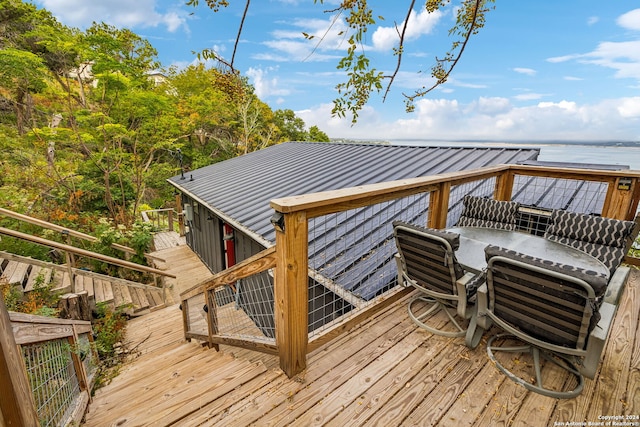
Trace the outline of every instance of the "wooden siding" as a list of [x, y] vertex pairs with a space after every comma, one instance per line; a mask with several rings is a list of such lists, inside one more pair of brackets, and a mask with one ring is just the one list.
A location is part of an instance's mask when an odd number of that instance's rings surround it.
[[[585, 391], [576, 399], [557, 400], [529, 392], [506, 378], [489, 360], [483, 343], [475, 350], [468, 349], [462, 340], [436, 336], [416, 327], [407, 315], [405, 298], [312, 352], [307, 359], [307, 369], [290, 380], [279, 368], [276, 356], [225, 346], [218, 352], [182, 340], [181, 313], [175, 305], [130, 321], [128, 329], [129, 346], [139, 353], [108, 386], [97, 391], [86, 418], [86, 426], [134, 425], [215, 426], [277, 425], [358, 426], [450, 425], [463, 426], [510, 425], [516, 426], [598, 422], [600, 416], [640, 415], [640, 271], [633, 270], [623, 296], [605, 352], [595, 379], [586, 379]], [[528, 367], [525, 356], [504, 361], [514, 366]], [[173, 263], [167, 251], [162, 252], [168, 264]], [[559, 372], [556, 378], [560, 384], [567, 378]]]

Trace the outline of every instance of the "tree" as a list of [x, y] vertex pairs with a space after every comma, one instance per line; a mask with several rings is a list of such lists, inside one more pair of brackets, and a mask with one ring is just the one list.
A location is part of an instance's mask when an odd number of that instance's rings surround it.
[[282, 139], [286, 141], [304, 141], [308, 140], [308, 135], [305, 129], [305, 122], [300, 118], [295, 116], [294, 110], [286, 109], [284, 110], [277, 110], [275, 113], [275, 123], [279, 129]]
[[[366, 105], [372, 93], [382, 91], [386, 82], [386, 88], [383, 99], [387, 96], [401, 67], [409, 18], [416, 4], [416, 0], [407, 0], [404, 4], [408, 4], [406, 18], [402, 26], [396, 25], [398, 41], [393, 53], [397, 58], [396, 69], [390, 74], [385, 74], [375, 68], [366, 52], [364, 37], [369, 29], [384, 17], [379, 15], [375, 18], [373, 9], [367, 0], [340, 0], [338, 6], [325, 12], [331, 13], [337, 16], [346, 15], [345, 19], [350, 29], [347, 40], [348, 46], [346, 55], [338, 61], [337, 69], [345, 71], [346, 80], [336, 86], [339, 95], [334, 101], [333, 115], [345, 117], [347, 113], [352, 114], [352, 123], [357, 121], [359, 111]], [[417, 99], [425, 96], [440, 85], [445, 83], [461, 57], [469, 40], [484, 26], [486, 13], [493, 8], [489, 5], [496, 0], [461, 0], [461, 5], [457, 8], [456, 21], [449, 31], [449, 35], [455, 37], [450, 49], [443, 57], [436, 57], [436, 63], [429, 72], [434, 82], [411, 94], [404, 94], [406, 110], [413, 111], [414, 103]], [[215, 59], [234, 71], [234, 61], [244, 22], [250, 6], [250, 0], [247, 1], [239, 28], [231, 60], [227, 62], [213, 50], [205, 49], [198, 56], [207, 59]], [[420, 4], [430, 13], [443, 8], [449, 4], [451, 0], [422, 0]], [[215, 12], [229, 5], [229, 0], [206, 0], [207, 6]], [[185, 4], [196, 7], [199, 5], [199, 0], [187, 0]], [[324, 0], [313, 0], [315, 4], [325, 4]], [[315, 36], [303, 33], [306, 38], [310, 40]], [[317, 43], [323, 43], [321, 38]]]
[[25, 134], [26, 122], [30, 114], [31, 106], [30, 100], [31, 94], [41, 91], [46, 87], [46, 82], [47, 76], [43, 61], [39, 57], [32, 53], [12, 48], [0, 50], [0, 86], [13, 95], [13, 102], [15, 110], [18, 133]]
[[326, 133], [322, 131], [316, 126], [315, 125], [310, 127], [308, 140], [310, 141], [321, 142], [329, 142], [330, 140]]

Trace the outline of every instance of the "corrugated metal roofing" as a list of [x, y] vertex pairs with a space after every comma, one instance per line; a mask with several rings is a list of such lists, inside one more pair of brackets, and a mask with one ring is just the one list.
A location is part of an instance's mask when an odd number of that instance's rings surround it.
[[275, 234], [269, 220], [273, 212], [269, 205], [270, 200], [277, 198], [375, 183], [477, 168], [485, 166], [537, 159], [540, 150], [528, 148], [428, 147], [373, 144], [329, 143], [307, 143], [291, 142], [273, 146], [235, 158], [186, 173], [183, 181], [179, 175], [169, 181], [183, 192], [200, 201], [236, 226], [266, 243], [274, 244]]
[[[524, 148], [432, 147], [334, 143], [296, 143], [278, 145], [186, 173], [184, 180], [178, 175], [169, 181], [183, 192], [203, 204], [237, 228], [252, 236], [266, 245], [274, 245], [275, 233], [269, 219], [274, 211], [268, 206], [271, 199], [436, 174], [477, 168], [492, 165], [535, 160], [540, 152], [536, 149]], [[383, 205], [377, 205], [316, 219], [310, 226], [310, 240], [309, 257], [310, 266], [331, 281], [361, 298], [369, 300], [396, 279], [396, 268], [392, 257], [395, 250], [392, 240], [391, 220], [397, 219], [425, 224], [427, 207], [423, 197], [415, 197], [413, 201], [408, 199]]]

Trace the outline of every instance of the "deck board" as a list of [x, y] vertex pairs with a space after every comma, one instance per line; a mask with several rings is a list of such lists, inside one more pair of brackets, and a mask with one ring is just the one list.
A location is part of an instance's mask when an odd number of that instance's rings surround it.
[[[596, 422], [600, 415], [638, 414], [640, 407], [640, 290], [640, 271], [634, 270], [627, 286], [596, 379], [586, 379], [585, 391], [576, 399], [558, 400], [533, 393], [507, 379], [489, 360], [485, 350], [486, 337], [496, 331], [488, 330], [483, 343], [475, 349], [468, 349], [462, 340], [436, 336], [416, 327], [408, 317], [404, 299], [309, 354], [307, 370], [292, 379], [287, 378], [277, 366], [277, 357], [227, 346], [217, 352], [183, 340], [181, 313], [176, 304], [129, 321], [127, 336], [137, 355], [108, 386], [97, 391], [86, 418], [86, 426], [133, 425], [217, 426], [278, 425], [304, 426], [435, 425], [477, 426], [496, 425], [528, 426], [552, 425], [556, 422]], [[517, 370], [529, 368], [526, 356], [499, 355], [500, 361]], [[170, 270], [172, 261], [166, 254], [179, 248], [161, 250]], [[567, 382], [567, 376], [559, 372], [553, 379], [558, 383]], [[182, 263], [190, 257], [179, 254]], [[177, 277], [183, 284], [190, 279]]]

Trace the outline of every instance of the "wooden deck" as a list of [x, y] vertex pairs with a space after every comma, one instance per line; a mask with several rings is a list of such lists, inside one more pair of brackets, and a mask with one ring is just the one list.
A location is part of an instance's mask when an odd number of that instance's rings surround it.
[[[309, 355], [307, 371], [291, 380], [281, 372], [276, 357], [224, 346], [217, 352], [183, 340], [180, 311], [175, 305], [130, 321], [127, 338], [139, 354], [111, 384], [97, 391], [86, 418], [86, 426], [197, 426], [295, 425], [300, 426], [429, 426], [433, 425], [478, 426], [496, 425], [513, 426], [552, 426], [556, 423], [598, 423], [603, 416], [640, 415], [640, 271], [635, 270], [627, 285], [599, 372], [594, 380], [587, 379], [584, 392], [576, 399], [558, 400], [531, 393], [507, 379], [489, 360], [483, 343], [475, 350], [468, 349], [462, 340], [436, 336], [417, 328], [407, 316], [405, 299]], [[527, 367], [526, 355], [503, 361], [523, 369]], [[190, 278], [198, 269], [181, 267]], [[561, 384], [567, 378], [559, 372], [555, 379]], [[166, 252], [167, 265], [174, 263]]]

